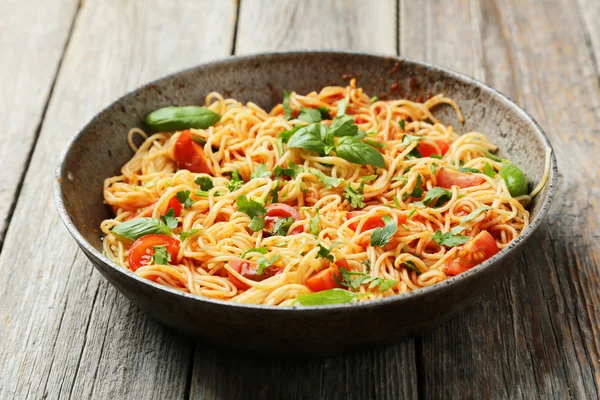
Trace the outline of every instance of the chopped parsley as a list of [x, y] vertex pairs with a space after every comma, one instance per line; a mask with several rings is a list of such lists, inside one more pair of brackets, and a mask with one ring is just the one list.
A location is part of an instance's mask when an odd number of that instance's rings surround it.
[[405, 130], [405, 121], [406, 120], [402, 119], [399, 121], [399, 125], [402, 130]]
[[475, 218], [481, 213], [485, 211], [490, 210], [493, 208], [489, 206], [483, 206], [476, 209], [460, 220], [461, 225], [474, 219]]
[[332, 262], [336, 261], [335, 260], [334, 257], [331, 253], [331, 250], [335, 247], [340, 245], [342, 243], [336, 242], [329, 247], [328, 248], [324, 246], [320, 243], [318, 245], [319, 249], [317, 254], [317, 258], [320, 257], [328, 260]]
[[199, 185], [201, 190], [204, 191], [208, 191], [214, 187], [212, 180], [208, 177], [202, 176], [204, 177], [198, 177], [194, 180], [195, 184]]
[[262, 275], [262, 274], [266, 268], [270, 267], [280, 256], [279, 254], [278, 254], [274, 256], [269, 260], [268, 261], [265, 257], [261, 257], [257, 259], [258, 268], [257, 269], [257, 273], [258, 275]]
[[385, 226], [381, 228], [376, 228], [373, 232], [371, 236], [371, 246], [376, 247], [382, 247], [386, 245], [390, 241], [394, 234], [398, 231], [398, 227], [392, 218], [386, 215], [382, 217], [384, 222]]
[[440, 207], [450, 200], [452, 196], [452, 192], [446, 189], [439, 187], [435, 187], [427, 192], [422, 202], [425, 206]]
[[266, 164], [262, 163], [258, 164], [254, 170], [251, 175], [251, 179], [264, 178], [268, 178], [270, 177], [272, 173], [268, 170]]
[[185, 232], [181, 232], [180, 235], [180, 239], [182, 242], [186, 240], [189, 237], [195, 234], [201, 230], [197, 229], [192, 229], [192, 230]]
[[167, 251], [167, 249], [165, 245], [160, 245], [162, 246], [153, 246], [154, 251], [155, 251], [153, 255], [152, 254], [152, 259], [150, 264], [161, 265], [168, 265], [168, 264], [171, 260], [171, 256]]
[[268, 252], [267, 247], [262, 247], [258, 248], [251, 248], [241, 254], [240, 258], [244, 258], [250, 253], [257, 253], [265, 255]]
[[226, 185], [228, 189], [232, 192], [236, 191], [244, 185], [244, 181], [241, 178], [238, 170], [236, 170], [232, 172], [230, 182]]
[[460, 245], [465, 243], [471, 238], [468, 236], [453, 235], [451, 232], [443, 233], [439, 230], [434, 233], [432, 239], [437, 243], [449, 247]]
[[264, 228], [265, 223], [265, 219], [266, 209], [263, 204], [254, 200], [250, 200], [244, 195], [238, 197], [236, 202], [239, 211], [244, 213], [248, 215], [252, 220], [248, 226], [252, 231], [258, 231]]
[[160, 217], [162, 221], [166, 224], [169, 229], [174, 229], [178, 226], [178, 222], [176, 218], [175, 217], [175, 213], [173, 208], [169, 208], [169, 209], [166, 214], [166, 215]]
[[413, 271], [416, 272], [417, 276], [422, 274], [420, 273], [422, 273], [413, 261], [408, 260], [401, 264], [405, 268]]
[[273, 235], [283, 236], [287, 235], [288, 231], [291, 226], [295, 221], [294, 217], [286, 217], [284, 218], [278, 218], [275, 223], [273, 227]]
[[361, 285], [369, 284], [368, 291], [377, 287], [379, 291], [383, 292], [389, 289], [399, 282], [396, 280], [377, 277], [373, 277], [363, 272], [353, 272], [346, 270], [343, 266], [340, 269], [341, 280], [338, 279], [336, 275], [334, 275], [334, 279], [341, 285], [353, 290], [358, 290]]
[[187, 190], [183, 191], [178, 191], [176, 195], [178, 201], [183, 205], [185, 209], [189, 209], [193, 203], [196, 203], [189, 197], [190, 195], [190, 190]]
[[317, 169], [313, 168], [310, 168], [309, 171], [318, 178], [321, 183], [328, 189], [339, 186], [343, 181], [343, 178], [334, 178], [327, 175], [326, 175]]

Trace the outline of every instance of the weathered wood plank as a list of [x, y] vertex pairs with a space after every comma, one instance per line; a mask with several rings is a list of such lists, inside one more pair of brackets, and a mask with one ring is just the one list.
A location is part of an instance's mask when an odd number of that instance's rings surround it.
[[38, 1], [7, 0], [0, 2], [0, 52], [3, 56], [0, 66], [0, 79], [2, 83], [0, 93], [0, 119], [2, 126], [0, 133], [0, 170], [4, 172], [0, 184], [0, 250], [11, 212], [27, 164], [31, 149], [36, 139], [39, 127], [65, 46], [78, 5], [78, 0], [57, 0], [47, 1], [41, 8]]
[[358, 50], [396, 54], [396, 0], [378, 0], [374, 2], [366, 0], [333, 0], [325, 2], [320, 0], [289, 0], [285, 1], [254, 0], [241, 2], [235, 54], [245, 54], [281, 50], [316, 49], [337, 49]]
[[427, 6], [408, 1], [401, 3], [402, 22], [411, 21], [427, 28], [427, 50], [417, 41], [423, 32], [411, 29], [410, 22], [400, 32], [410, 32], [401, 41], [401, 55], [419, 56], [484, 80], [525, 106], [546, 129], [556, 149], [563, 178], [548, 222], [537, 235], [538, 243], [511, 270], [508, 276], [484, 298], [463, 314], [422, 338], [422, 395], [426, 398], [598, 398], [599, 362], [598, 358], [599, 316], [598, 299], [600, 290], [598, 233], [597, 185], [591, 187], [589, 180], [598, 183], [598, 169], [593, 157], [600, 149], [600, 141], [592, 134], [597, 128], [599, 93], [580, 23], [570, 2], [503, 1], [432, 2]]
[[[0, 262], [0, 360], [3, 372], [0, 378], [0, 398], [181, 398], [185, 395], [193, 353], [193, 343], [162, 327], [144, 315], [104, 281], [82, 254], [62, 225], [54, 209], [52, 194], [52, 170], [66, 141], [85, 122], [111, 100], [140, 84], [161, 75], [211, 59], [228, 55], [232, 49], [236, 7], [235, 1], [212, 2], [117, 0], [83, 2], [59, 75], [41, 132], [6, 239]], [[199, 24], [198, 15], [204, 16]]]
[[[317, 360], [272, 359], [247, 355], [223, 353], [219, 350], [212, 350], [201, 344], [197, 345], [190, 397], [200, 399], [241, 398], [277, 398], [294, 399], [299, 398], [356, 399], [377, 398], [386, 399], [417, 398], [414, 340], [409, 340], [399, 345], [340, 357]], [[392, 1], [294, 1], [276, 2], [264, 1], [242, 1], [241, 5], [235, 54], [243, 54], [267, 51], [309, 48], [338, 48], [375, 51], [390, 54], [396, 54], [395, 30], [396, 16], [396, 3]]]

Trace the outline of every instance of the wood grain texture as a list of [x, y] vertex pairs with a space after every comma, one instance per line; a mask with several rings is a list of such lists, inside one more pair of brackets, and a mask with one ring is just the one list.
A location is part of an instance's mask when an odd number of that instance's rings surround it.
[[389, 54], [396, 54], [396, 0], [332, 0], [328, 1], [316, 0], [285, 0], [281, 1], [263, 0], [241, 1], [235, 54], [247, 54], [278, 50], [319, 49], [336, 49], [359, 50]]
[[[538, 245], [529, 250], [495, 289], [465, 313], [423, 337], [418, 343], [422, 349], [420, 387], [423, 398], [598, 398], [598, 382], [600, 375], [598, 348], [600, 273], [598, 237], [598, 168], [593, 155], [599, 151], [598, 136], [591, 135], [590, 128], [598, 126], [598, 90], [592, 57], [586, 48], [580, 21], [571, 1], [460, 1], [431, 1], [426, 4], [402, 1], [401, 18], [401, 55], [424, 56], [430, 61], [445, 65], [484, 80], [524, 106], [543, 126], [553, 142], [562, 175], [560, 189], [546, 224], [537, 235]], [[418, 21], [427, 28], [427, 50], [417, 40], [421, 33], [402, 26], [405, 21]]]
[[[181, 398], [185, 396], [193, 354], [193, 343], [164, 328], [151, 320], [108, 285], [93, 268], [63, 227], [55, 210], [52, 194], [52, 171], [65, 144], [78, 128], [110, 101], [144, 82], [164, 74], [208, 60], [228, 55], [232, 49], [236, 7], [234, 1], [212, 2], [119, 0], [85, 1], [80, 10], [47, 113], [0, 258], [0, 362], [3, 372], [0, 377], [0, 399], [25, 398]], [[203, 24], [198, 23], [198, 15], [203, 15]]]
[[35, 142], [39, 127], [65, 46], [78, 6], [78, 0], [50, 0], [45, 3], [46, 7], [38, 7], [39, 2], [34, 0], [3, 0], [0, 4], [0, 52], [3, 56], [0, 65], [0, 118], [2, 122], [0, 154], [0, 170], [4, 172], [0, 184], [0, 250], [23, 174], [29, 160], [30, 150]]
[[[228, 353], [197, 344], [190, 396], [196, 399], [265, 399], [366, 399], [370, 398], [389, 399], [404, 399], [417, 398], [416, 371], [414, 342], [410, 340], [396, 346], [356, 353], [345, 356], [318, 360], [304, 359], [276, 359]], [[240, 11], [235, 53], [252, 53], [277, 50], [335, 48], [376, 51], [389, 54], [396, 54], [395, 34], [396, 4], [392, 1], [367, 2], [363, 1], [242, 1]]]

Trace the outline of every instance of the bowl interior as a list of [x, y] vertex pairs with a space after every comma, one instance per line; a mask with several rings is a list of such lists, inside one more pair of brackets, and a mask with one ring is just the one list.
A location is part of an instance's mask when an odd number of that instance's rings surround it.
[[[200, 66], [174, 74], [144, 86], [118, 100], [101, 112], [83, 128], [67, 149], [58, 172], [61, 183], [58, 190], [66, 213], [80, 234], [95, 248], [101, 252], [102, 246], [99, 225], [102, 220], [113, 216], [111, 209], [103, 203], [103, 182], [105, 178], [119, 174], [120, 168], [133, 154], [127, 145], [126, 136], [128, 130], [133, 127], [145, 128], [143, 118], [151, 111], [170, 105], [203, 105], [205, 97], [211, 90], [244, 102], [250, 101], [268, 110], [281, 101], [284, 88], [303, 94], [318, 90], [327, 85], [348, 85], [348, 77], [356, 77], [359, 85], [370, 95], [390, 99], [403, 98], [414, 100], [441, 93], [454, 99], [461, 109], [467, 121], [463, 124], [459, 123], [453, 109], [448, 106], [439, 106], [434, 113], [444, 123], [451, 124], [458, 133], [477, 131], [484, 134], [500, 148], [499, 155], [514, 162], [525, 172], [531, 189], [543, 178], [545, 154], [550, 145], [536, 123], [508, 99], [484, 85], [454, 72], [418, 62], [380, 56], [340, 52], [299, 52], [294, 53], [270, 54], [229, 59]], [[533, 223], [547, 201], [551, 184], [547, 184], [529, 207]]]

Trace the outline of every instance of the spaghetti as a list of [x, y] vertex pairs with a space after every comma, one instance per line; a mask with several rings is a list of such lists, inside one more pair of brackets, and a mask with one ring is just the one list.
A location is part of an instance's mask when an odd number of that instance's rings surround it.
[[[196, 295], [235, 302], [289, 306], [311, 293], [330, 293], [336, 296], [308, 299], [319, 305], [353, 300], [363, 301], [429, 287], [480, 263], [510, 243], [529, 225], [529, 213], [513, 194], [502, 171], [507, 161], [487, 156], [497, 148], [481, 133], [472, 132], [460, 136], [434, 116], [431, 109], [443, 104], [453, 107], [462, 122], [463, 116], [454, 101], [439, 94], [423, 102], [370, 99], [353, 79], [348, 87], [327, 87], [304, 96], [292, 92], [269, 113], [250, 101], [246, 105], [213, 92], [206, 97], [206, 109], [221, 116], [220, 121], [204, 129], [186, 129], [149, 135], [136, 127], [128, 132], [128, 143], [136, 154], [122, 167], [121, 175], [105, 179], [104, 198], [117, 215], [102, 222], [105, 254], [121, 266], [158, 283]], [[116, 228], [130, 221], [154, 222], [147, 235], [127, 237]], [[134, 143], [136, 135], [145, 140], [138, 148]], [[382, 161], [364, 145], [381, 155]], [[301, 141], [304, 135], [313, 142]]]

